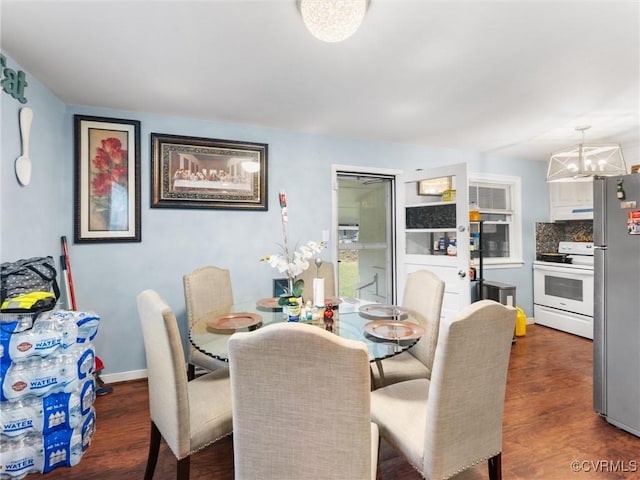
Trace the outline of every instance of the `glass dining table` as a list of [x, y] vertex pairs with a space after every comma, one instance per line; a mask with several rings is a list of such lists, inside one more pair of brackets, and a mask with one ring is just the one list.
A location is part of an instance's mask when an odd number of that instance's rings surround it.
[[[359, 341], [365, 344], [368, 350], [370, 362], [376, 362], [381, 370], [380, 360], [399, 354], [414, 345], [424, 333], [424, 329], [412, 320], [411, 312], [406, 311], [400, 307], [389, 305], [382, 305], [349, 298], [347, 299], [333, 299], [334, 305], [332, 321], [325, 321], [322, 309], [316, 312], [313, 319], [299, 321], [328, 330], [341, 337]], [[207, 319], [200, 319], [193, 324], [189, 332], [190, 343], [198, 350], [214, 358], [228, 362], [228, 341], [232, 334], [238, 331], [250, 331], [271, 324], [289, 321], [282, 311], [276, 305], [277, 299], [264, 299], [257, 302], [244, 302], [233, 305], [230, 311]]]

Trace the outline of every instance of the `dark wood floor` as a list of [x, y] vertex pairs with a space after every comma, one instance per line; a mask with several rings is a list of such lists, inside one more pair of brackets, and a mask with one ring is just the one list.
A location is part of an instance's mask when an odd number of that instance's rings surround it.
[[[504, 480], [521, 479], [563, 480], [570, 478], [625, 479], [640, 478], [640, 473], [629, 472], [634, 462], [640, 463], [640, 439], [608, 424], [592, 410], [592, 341], [540, 326], [528, 325], [527, 337], [520, 337], [512, 349], [505, 407], [502, 464]], [[148, 420], [146, 380], [114, 384], [114, 393], [96, 398], [97, 429], [92, 443], [79, 465], [72, 468], [58, 468], [44, 478], [68, 480], [107, 480], [142, 479], [147, 454]], [[192, 456], [191, 479], [233, 480], [232, 440], [226, 439]], [[386, 443], [382, 441], [380, 475], [381, 480], [410, 480], [422, 478], [409, 464]], [[175, 478], [175, 459], [163, 442], [155, 476], [155, 480]], [[488, 479], [486, 462], [457, 476], [456, 480]], [[597, 471], [574, 473], [571, 465], [575, 460], [586, 466], [606, 464]]]

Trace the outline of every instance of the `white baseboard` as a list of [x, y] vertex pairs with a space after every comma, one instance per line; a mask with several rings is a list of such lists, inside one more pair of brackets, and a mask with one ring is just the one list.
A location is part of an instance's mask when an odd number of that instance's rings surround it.
[[138, 370], [102, 375], [100, 377], [104, 382], [105, 384], [121, 382], [140, 379], [147, 378], [147, 369]]
[[[147, 378], [148, 376], [147, 369], [136, 370], [102, 375], [100, 377], [106, 384], [110, 383], [114, 383]], [[196, 374], [200, 374], [207, 373], [208, 371], [199, 367], [196, 367]], [[185, 372], [188, 366], [185, 363]]]

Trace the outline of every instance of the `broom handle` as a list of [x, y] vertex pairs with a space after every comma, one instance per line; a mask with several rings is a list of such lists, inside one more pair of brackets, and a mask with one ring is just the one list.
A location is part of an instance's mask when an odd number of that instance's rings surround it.
[[71, 306], [71, 310], [77, 310], [73, 281], [68, 250], [66, 236], [62, 236], [61, 239], [62, 246], [66, 269], [66, 274], [68, 282], [70, 297]]

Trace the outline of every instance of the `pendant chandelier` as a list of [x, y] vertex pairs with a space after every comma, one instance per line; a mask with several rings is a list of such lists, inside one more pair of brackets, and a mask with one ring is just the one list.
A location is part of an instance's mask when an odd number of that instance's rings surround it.
[[614, 144], [584, 144], [584, 133], [591, 126], [581, 126], [574, 129], [582, 133], [582, 143], [553, 153], [550, 158], [547, 175], [547, 182], [591, 181], [593, 176], [609, 176], [622, 175], [627, 173], [626, 167], [620, 145]]
[[329, 42], [340, 42], [350, 37], [356, 32], [363, 20], [368, 6], [369, 0], [298, 0], [298, 4], [304, 24], [311, 34], [322, 41]]

